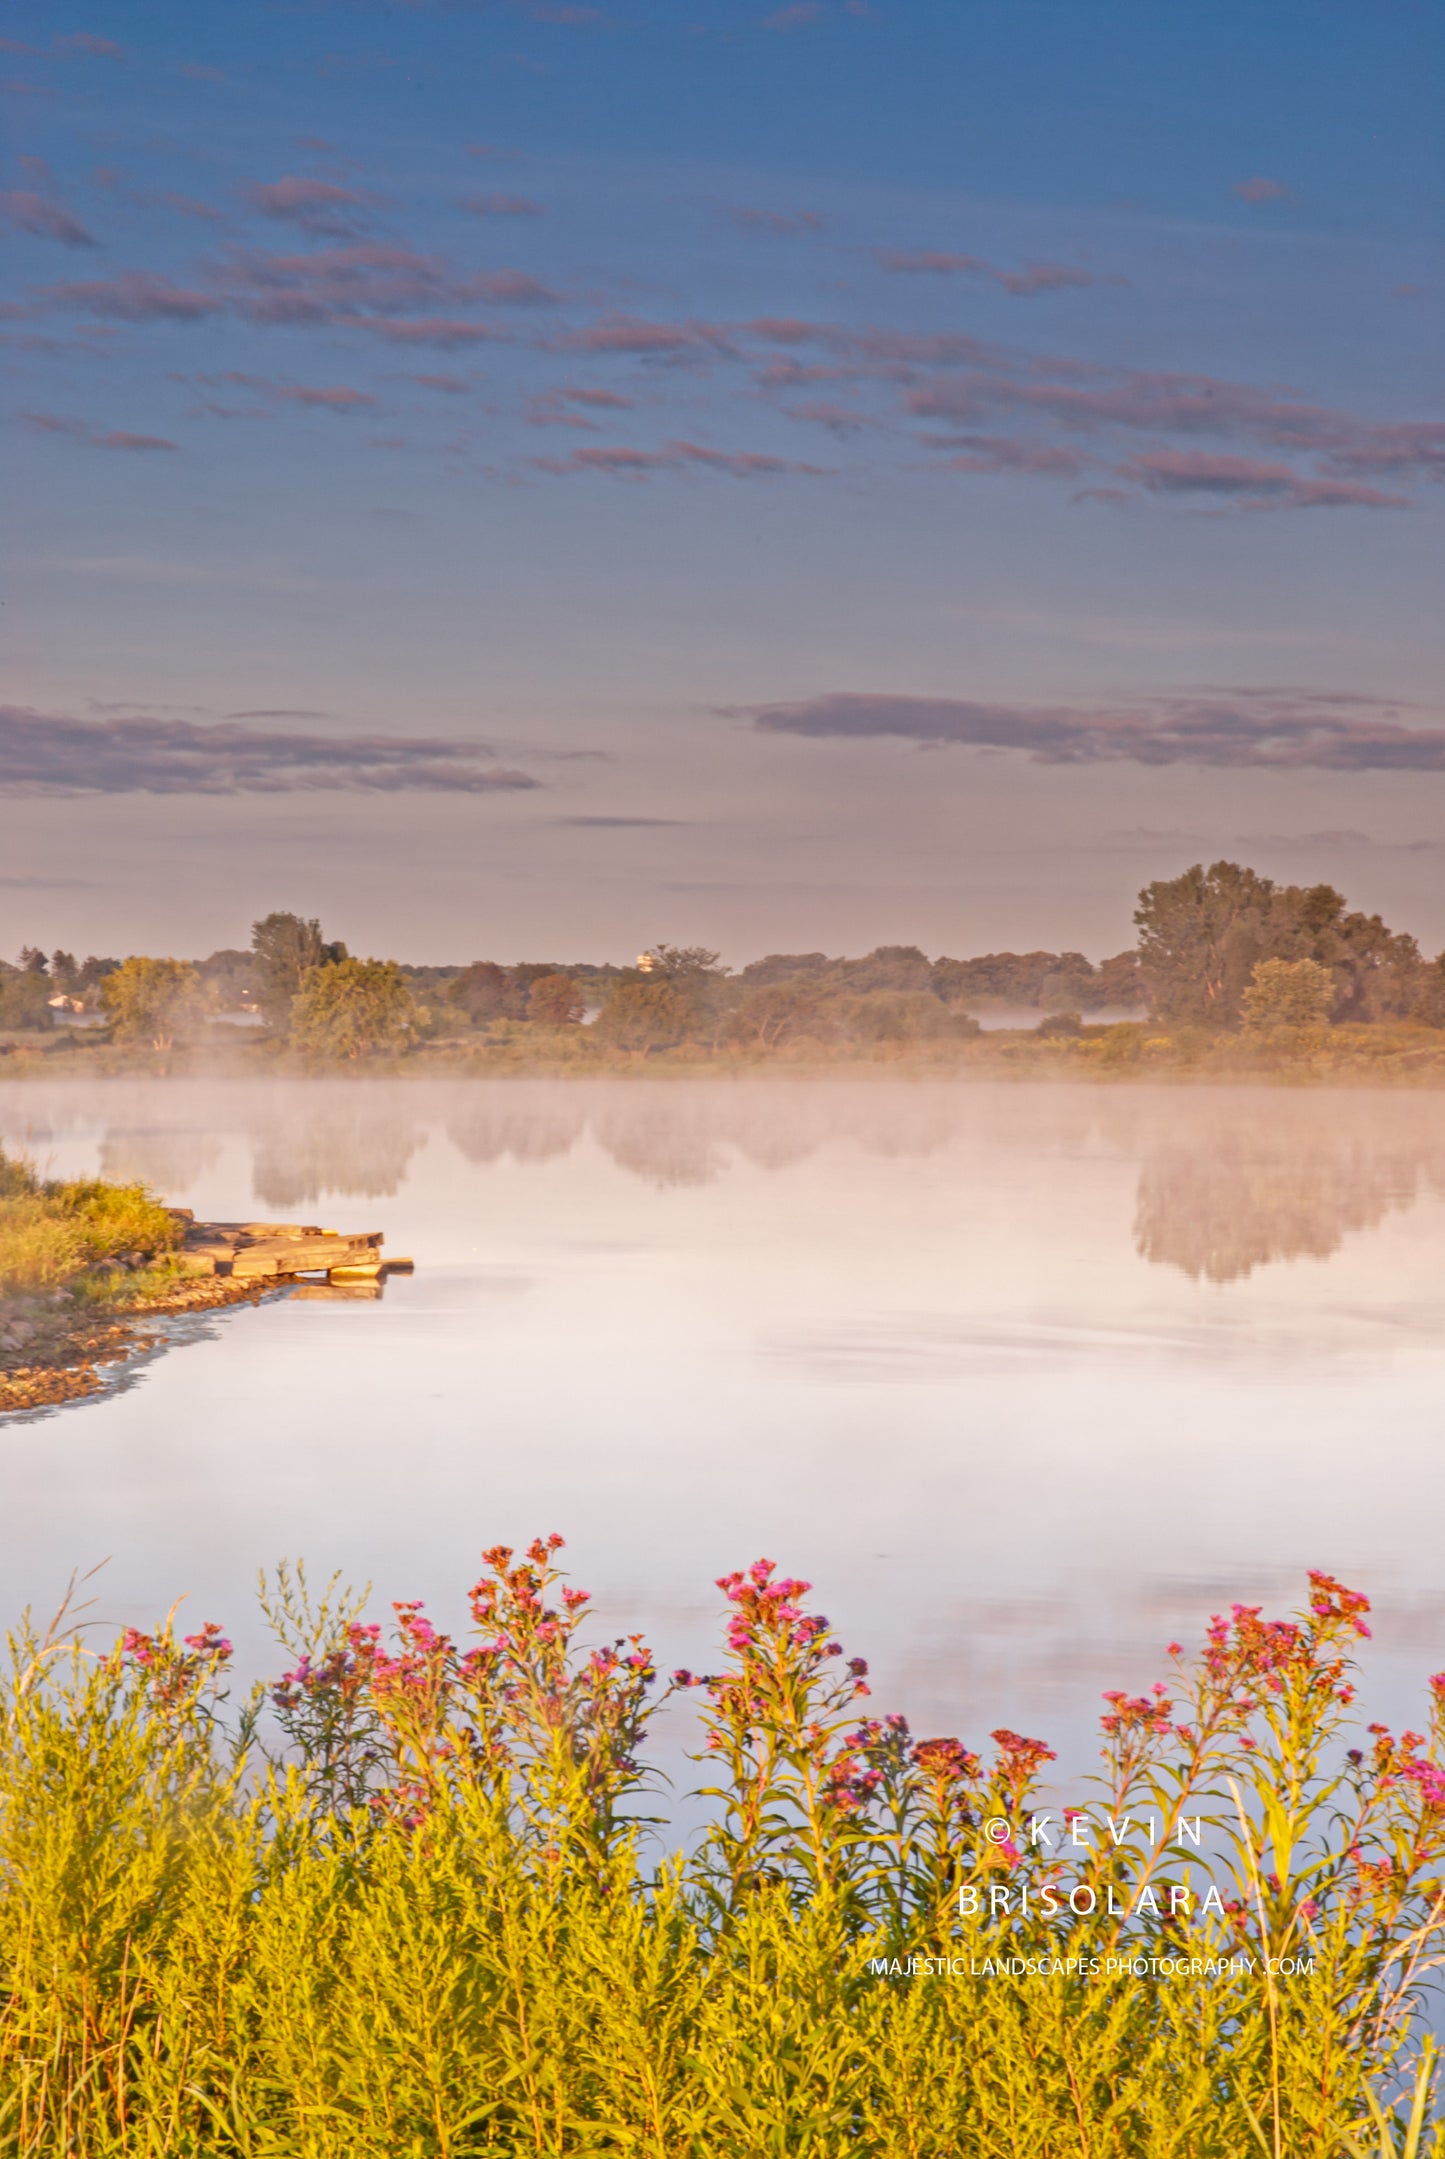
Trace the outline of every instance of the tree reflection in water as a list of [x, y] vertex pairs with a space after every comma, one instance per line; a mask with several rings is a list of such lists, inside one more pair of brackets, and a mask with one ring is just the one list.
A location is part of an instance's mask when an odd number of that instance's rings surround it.
[[310, 1095], [301, 1086], [278, 1089], [275, 1095], [256, 1098], [250, 1124], [255, 1192], [262, 1205], [279, 1210], [317, 1201], [324, 1194], [373, 1198], [391, 1197], [402, 1188], [411, 1161], [426, 1137], [406, 1090], [356, 1084], [325, 1087]]
[[1393, 1212], [1410, 1207], [1425, 1190], [1445, 1190], [1445, 1147], [1384, 1129], [1374, 1134], [1360, 1131], [1352, 1115], [1343, 1130], [1322, 1129], [1312, 1115], [1301, 1126], [1218, 1131], [1205, 1140], [1157, 1143], [1140, 1167], [1134, 1232], [1137, 1251], [1150, 1262], [1175, 1266], [1192, 1278], [1222, 1283], [1243, 1279], [1260, 1266], [1296, 1257], [1327, 1258], [1338, 1250], [1348, 1232], [1373, 1228]]

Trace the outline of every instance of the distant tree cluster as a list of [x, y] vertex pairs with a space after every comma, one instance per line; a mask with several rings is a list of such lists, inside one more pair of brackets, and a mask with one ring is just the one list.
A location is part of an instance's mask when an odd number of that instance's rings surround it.
[[[1198, 864], [1175, 879], [1152, 883], [1142, 891], [1134, 919], [1139, 929], [1139, 964], [1151, 1009], [1160, 1020], [1218, 1029], [1267, 1024], [1263, 1014], [1285, 1009], [1338, 1023], [1414, 1019], [1430, 1025], [1445, 1025], [1445, 956], [1427, 963], [1414, 937], [1390, 931], [1380, 916], [1351, 911], [1342, 895], [1329, 885], [1281, 886], [1240, 865], [1221, 860], [1207, 869]], [[1291, 993], [1274, 963], [1297, 967], [1308, 961], [1319, 973], [1291, 975]]]
[[1095, 963], [1077, 951], [992, 952], [968, 958], [930, 957], [915, 945], [883, 945], [860, 957], [772, 952], [734, 972], [710, 948], [657, 943], [631, 967], [559, 960], [438, 966], [353, 957], [343, 942], [327, 940], [317, 919], [276, 911], [254, 923], [250, 949], [221, 949], [200, 962], [137, 955], [122, 961], [23, 948], [15, 965], [0, 964], [0, 1031], [50, 1027], [58, 1012], [104, 1012], [116, 1038], [167, 1049], [218, 1015], [251, 1015], [267, 1027], [266, 1039], [314, 1057], [353, 1060], [397, 1053], [418, 1042], [479, 1034], [496, 1041], [516, 1030], [538, 1042], [589, 1026], [587, 1038], [616, 1053], [639, 1058], [683, 1046], [771, 1053], [794, 1045], [869, 1049], [962, 1040], [979, 1032], [979, 1017], [1030, 1024], [1044, 1036], [1098, 1035], [1101, 1017], [1149, 1013], [1156, 1026], [1264, 1036], [1343, 1023], [1406, 1021], [1445, 1029], [1445, 955], [1427, 961], [1413, 937], [1391, 931], [1380, 916], [1353, 911], [1333, 886], [1281, 886], [1243, 866], [1224, 861], [1148, 885], [1138, 896], [1138, 947]]
[[0, 1030], [30, 1031], [52, 1027], [59, 1012], [78, 1014], [99, 1009], [101, 986], [106, 976], [117, 968], [119, 961], [90, 955], [81, 963], [61, 948], [48, 955], [42, 950], [28, 945], [21, 948], [16, 965], [0, 962]]

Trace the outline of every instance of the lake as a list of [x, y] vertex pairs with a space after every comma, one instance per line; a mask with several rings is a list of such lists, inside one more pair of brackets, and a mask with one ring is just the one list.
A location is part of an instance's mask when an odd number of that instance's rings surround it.
[[1191, 1640], [1222, 1602], [1292, 1602], [1310, 1565], [1332, 1570], [1376, 1600], [1365, 1687], [1370, 1713], [1419, 1723], [1425, 1674], [1445, 1664], [1445, 1095], [1401, 1092], [981, 1084], [893, 1078], [395, 1082], [29, 1081], [0, 1084], [0, 1137], [51, 1173], [139, 1177], [204, 1218], [283, 1217], [384, 1233], [418, 1268], [374, 1303], [278, 1299], [195, 1323], [106, 1397], [0, 1427], [0, 1562], [7, 1613], [53, 1607], [71, 1570], [109, 1561], [94, 1587], [106, 1622], [151, 1625], [183, 1593], [183, 1617], [224, 1621], [246, 1673], [279, 1669], [254, 1608], [256, 1570], [286, 1556], [375, 1585], [375, 1601], [421, 1595], [436, 1621], [460, 1627], [482, 1546], [558, 1529], [607, 1633], [644, 1628], [664, 1669], [715, 1661], [718, 1573], [765, 1553], [810, 1579], [848, 1649], [872, 1660], [875, 1708], [976, 1742], [999, 1722], [1043, 1735], [1082, 1765], [1101, 1689], [1154, 1679], [1166, 1639]]

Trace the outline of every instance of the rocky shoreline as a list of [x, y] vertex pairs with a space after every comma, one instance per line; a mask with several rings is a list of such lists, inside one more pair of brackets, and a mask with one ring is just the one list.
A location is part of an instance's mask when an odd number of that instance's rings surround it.
[[[0, 1309], [0, 1418], [83, 1399], [104, 1390], [110, 1369], [158, 1346], [164, 1339], [154, 1321], [248, 1303], [283, 1292], [310, 1298], [379, 1298], [387, 1273], [412, 1271], [410, 1259], [384, 1259], [381, 1232], [339, 1233], [310, 1225], [275, 1223], [197, 1223], [189, 1209], [167, 1209], [181, 1231], [179, 1243], [164, 1257], [174, 1270], [164, 1281], [137, 1285], [136, 1301], [105, 1311], [80, 1306], [64, 1291], [9, 1300]], [[108, 1264], [119, 1281], [131, 1270], [143, 1275], [156, 1255], [133, 1251]]]

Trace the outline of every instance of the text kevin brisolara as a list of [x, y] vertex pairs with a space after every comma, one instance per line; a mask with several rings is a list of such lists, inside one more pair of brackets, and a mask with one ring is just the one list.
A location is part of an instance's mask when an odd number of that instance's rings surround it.
[[[1075, 1917], [1182, 1919], [1197, 1914], [1224, 1917], [1223, 1898], [1212, 1882], [1202, 1895], [1189, 1882], [1146, 1882], [1130, 1887], [1119, 1884], [1125, 1900], [1119, 1901], [1114, 1884], [1046, 1878], [1031, 1889], [1027, 1882], [964, 1885], [957, 1894], [960, 1918], [1051, 1918], [1066, 1909]], [[1025, 1854], [1080, 1852], [1102, 1856], [1129, 1848], [1139, 1839], [1157, 1847], [1161, 1839], [1158, 1818], [1104, 1815], [1095, 1820], [1085, 1809], [1065, 1808], [1060, 1816], [1036, 1811], [1017, 1826], [1001, 1815], [983, 1821], [980, 1860], [1018, 1865]], [[1203, 1865], [1205, 1817], [1196, 1814], [1178, 1817], [1168, 1841], [1184, 1857], [1192, 1849], [1201, 1855], [1195, 1864]]]

